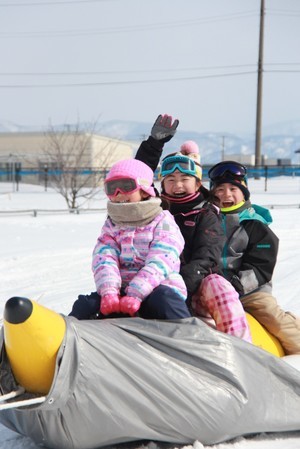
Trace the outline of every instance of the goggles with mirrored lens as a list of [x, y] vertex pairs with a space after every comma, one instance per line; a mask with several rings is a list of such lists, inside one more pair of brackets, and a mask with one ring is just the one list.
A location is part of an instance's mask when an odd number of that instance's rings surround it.
[[162, 162], [160, 173], [161, 177], [164, 177], [172, 173], [176, 170], [178, 170], [182, 173], [187, 174], [193, 176], [197, 176], [196, 171], [196, 166], [195, 162], [191, 159], [185, 156], [172, 156], [164, 159]]
[[107, 196], [111, 196], [113, 197], [117, 195], [119, 193], [125, 194], [129, 194], [133, 193], [139, 189], [140, 189], [140, 186], [137, 180], [132, 178], [114, 178], [116, 179], [106, 180], [104, 186]]
[[208, 175], [211, 181], [214, 181], [219, 180], [223, 178], [229, 177], [233, 177], [241, 179], [246, 178], [247, 174], [247, 168], [243, 165], [237, 162], [233, 161], [225, 161], [219, 163], [214, 166], [208, 171]]

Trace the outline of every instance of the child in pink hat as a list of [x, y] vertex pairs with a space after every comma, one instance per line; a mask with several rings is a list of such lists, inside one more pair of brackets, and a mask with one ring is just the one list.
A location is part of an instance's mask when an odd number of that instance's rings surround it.
[[134, 316], [138, 313], [142, 318], [155, 319], [177, 319], [191, 317], [185, 302], [187, 294], [185, 283], [179, 273], [180, 265], [180, 255], [184, 245], [184, 241], [179, 229], [170, 213], [161, 209], [161, 199], [156, 197], [153, 185], [153, 171], [143, 162], [133, 159], [119, 161], [113, 165], [106, 178], [104, 186], [109, 200], [107, 204], [108, 215], [94, 249], [92, 267], [97, 291], [89, 295], [80, 295], [73, 305], [70, 315], [80, 319], [89, 319], [95, 315], [99, 318], [128, 315]]

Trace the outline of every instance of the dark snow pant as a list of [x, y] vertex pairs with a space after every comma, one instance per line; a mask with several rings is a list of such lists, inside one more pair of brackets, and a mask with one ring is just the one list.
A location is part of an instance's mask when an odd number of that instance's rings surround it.
[[[138, 312], [139, 317], [147, 319], [172, 320], [180, 319], [190, 317], [191, 315], [184, 300], [171, 288], [163, 285], [160, 285], [154, 289], [152, 293], [148, 297], [144, 299]], [[101, 319], [108, 318], [125, 317], [130, 315], [120, 314], [103, 315], [100, 311], [100, 306], [101, 298], [96, 291], [88, 295], [79, 295], [77, 300], [74, 303], [69, 316], [73, 316], [80, 320], [95, 318]]]

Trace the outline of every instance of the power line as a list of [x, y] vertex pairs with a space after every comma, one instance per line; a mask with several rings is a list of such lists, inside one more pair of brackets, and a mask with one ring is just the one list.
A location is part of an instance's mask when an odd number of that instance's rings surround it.
[[[116, 27], [111, 27], [104, 29], [78, 29], [60, 30], [32, 31], [0, 32], [0, 38], [27, 38], [48, 37], [53, 38], [85, 36], [99, 35], [115, 33], [127, 33], [141, 31], [149, 31], [159, 29], [166, 29], [195, 26], [201, 24], [232, 20], [253, 17], [257, 17], [257, 10], [249, 10], [249, 11], [205, 17], [193, 19], [170, 22], [162, 22], [158, 23], [120, 26]], [[60, 2], [51, 2], [35, 3], [31, 2], [25, 3], [0, 3], [0, 7], [19, 6], [41, 6], [50, 5], [90, 3], [107, 1], [109, 0], [79, 0], [75, 1], [69, 0], [63, 0]], [[270, 14], [279, 15], [300, 15], [300, 11], [276, 10], [270, 10]]]
[[[87, 36], [99, 35], [115, 33], [128, 33], [142, 31], [149, 31], [159, 29], [166, 29], [195, 26], [201, 24], [211, 23], [253, 17], [257, 17], [257, 11], [253, 10], [249, 10], [249, 11], [205, 17], [193, 19], [170, 22], [162, 22], [158, 23], [120, 26], [116, 27], [111, 27], [104, 29], [78, 29], [60, 30], [32, 31], [0, 32], [0, 38], [27, 38], [48, 37], [53, 38]], [[83, 3], [109, 1], [107, 0], [87, 0], [69, 1], [65, 0], [60, 2], [26, 3], [18, 3], [0, 4], [0, 6], [38, 6]], [[300, 13], [300, 11], [276, 10], [269, 10], [269, 14], [278, 15], [288, 15], [297, 17]]]
[[65, 4], [72, 4], [91, 3], [95, 3], [107, 1], [111, 1], [109, 0], [63, 0], [61, 1], [43, 1], [42, 3], [36, 2], [18, 3], [20, 2], [14, 3], [0, 3], [0, 7], [11, 7], [20, 6], [24, 7], [29, 6], [43, 6], [56, 5], [54, 6]]
[[196, 80], [210, 78], [228, 77], [244, 75], [256, 74], [256, 71], [251, 71], [247, 72], [240, 72], [221, 74], [212, 75], [196, 76], [192, 76], [176, 78], [155, 79], [139, 80], [105, 81], [101, 82], [81, 83], [68, 83], [46, 84], [22, 84], [0, 85], [0, 88], [6, 88], [4, 89], [15, 88], [42, 88], [79, 87], [105, 86], [110, 85], [118, 85], [141, 84], [157, 83], [170, 82], [175, 82], [189, 80]]
[[[143, 69], [119, 70], [88, 71], [59, 72], [0, 72], [0, 76], [39, 76], [43, 77], [48, 76], [88, 76], [111, 75], [135, 74], [152, 73], [166, 73], [198, 71], [218, 70], [243, 68], [253, 68], [258, 66], [255, 64], [231, 64], [233, 65], [217, 66], [211, 66], [175, 68]], [[276, 62], [278, 63], [268, 63], [264, 64], [264, 67], [273, 66], [300, 66], [300, 62], [293, 62], [295, 63], [287, 62], [282, 63]], [[265, 73], [274, 73], [278, 72], [293, 73], [293, 72], [298, 73], [300, 69], [299, 70], [289, 69], [273, 69], [267, 70], [263, 69]], [[241, 72], [236, 72], [237, 74]]]
[[[0, 89], [11, 89], [42, 88], [83, 87], [91, 87], [115, 85], [149, 84], [154, 83], [176, 82], [187, 81], [195, 81], [205, 79], [209, 79], [230, 77], [257, 74], [256, 70], [251, 71], [237, 72], [215, 74], [205, 75], [165, 78], [128, 80], [104, 81], [91, 82], [71, 83], [72, 82], [64, 83], [31, 84], [4, 84], [0, 85]], [[300, 69], [298, 70], [263, 70], [264, 73], [300, 73]], [[85, 72], [83, 73], [77, 73], [77, 75], [88, 74]], [[10, 74], [0, 74], [0, 76], [8, 75]], [[26, 74], [34, 76], [38, 74], [28, 74]], [[46, 75], [46, 73], [42, 75]]]
[[232, 64], [234, 65], [216, 66], [192, 67], [176, 68], [142, 69], [120, 70], [87, 71], [65, 72], [5, 72], [0, 72], [0, 76], [63, 76], [67, 76], [98, 75], [128, 74], [145, 73], [154, 73], [171, 72], [171, 73], [184, 71], [185, 72], [189, 71], [210, 70], [231, 69], [251, 67], [256, 67], [256, 64]]
[[285, 65], [300, 65], [300, 62], [282, 62], [284, 63], [278, 62], [274, 62], [272, 63], [265, 63], [264, 66]]
[[274, 70], [263, 70], [264, 73], [298, 73], [300, 72], [300, 68], [299, 70], [294, 70], [280, 69], [276, 69], [278, 70], [272, 69]]
[[287, 10], [273, 9], [269, 9], [265, 11], [267, 11], [268, 15], [286, 16], [296, 16], [300, 15], [300, 11], [292, 10]]
[[145, 31], [161, 29], [166, 29], [195, 26], [201, 24], [210, 23], [220, 21], [232, 20], [254, 16], [257, 16], [257, 12], [251, 12], [238, 13], [227, 15], [213, 16], [209, 17], [169, 22], [163, 22], [148, 24], [140, 24], [131, 26], [127, 25], [125, 26], [111, 27], [103, 29], [87, 29], [69, 30], [35, 31], [0, 32], [0, 38], [20, 38], [18, 37], [26, 38], [49, 37], [69, 37], [84, 36], [99, 35], [115, 33], [127, 33], [139, 31]]

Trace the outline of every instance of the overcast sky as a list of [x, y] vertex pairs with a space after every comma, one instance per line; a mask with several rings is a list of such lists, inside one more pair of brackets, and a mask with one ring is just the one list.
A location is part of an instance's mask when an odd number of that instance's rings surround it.
[[[255, 129], [260, 0], [4, 0], [0, 0], [0, 121], [7, 120], [23, 125], [47, 126], [50, 120], [52, 124], [73, 123], [77, 121], [105, 121], [116, 119], [150, 122], [160, 113], [169, 113], [179, 118], [181, 130], [214, 131], [240, 134], [244, 133], [255, 134]], [[265, 22], [263, 127], [284, 121], [300, 120], [300, 0], [265, 0]]]

